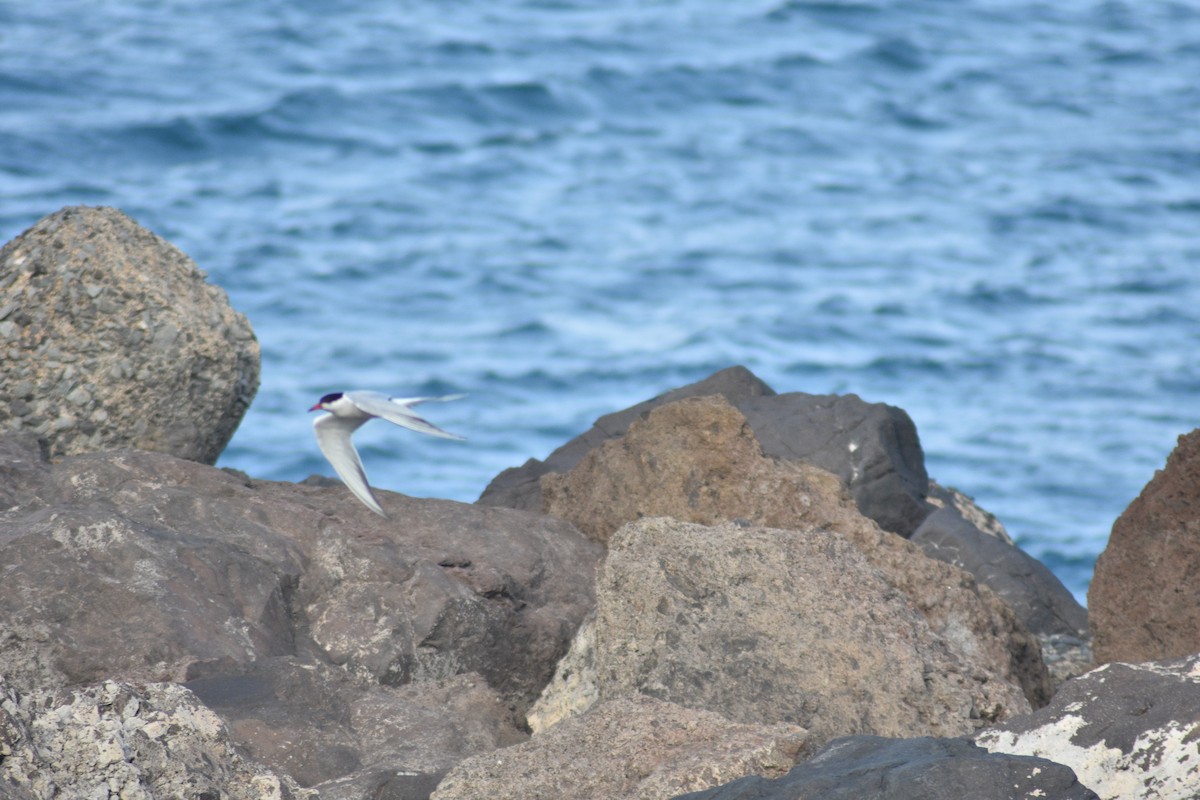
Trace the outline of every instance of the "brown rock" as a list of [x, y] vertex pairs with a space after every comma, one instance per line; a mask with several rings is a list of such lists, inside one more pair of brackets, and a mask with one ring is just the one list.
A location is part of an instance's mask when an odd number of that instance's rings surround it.
[[539, 479], [547, 473], [565, 473], [575, 466], [589, 451], [607, 441], [624, 435], [630, 424], [660, 405], [691, 397], [719, 395], [734, 403], [755, 397], [775, 395], [775, 391], [744, 367], [734, 366], [717, 372], [702, 381], [675, 389], [626, 409], [599, 417], [592, 428], [558, 448], [544, 461], [530, 459], [522, 466], [504, 470], [487, 486], [477, 503], [539, 512], [543, 504]]
[[1043, 705], [1053, 691], [1035, 638], [1023, 627], [1006, 604], [966, 572], [947, 563], [928, 558], [917, 545], [885, 531], [861, 515], [838, 477], [805, 463], [765, 457], [744, 416], [721, 397], [692, 398], [661, 406], [630, 426], [628, 433], [591, 451], [566, 475], [546, 474], [541, 480], [546, 512], [567, 519], [593, 538], [603, 541], [623, 523], [649, 516], [664, 516], [709, 525], [724, 521], [779, 528], [834, 530], [854, 543], [893, 588], [900, 590], [955, 652], [978, 668], [1023, 687], [1031, 703]]
[[[885, 530], [919, 543], [927, 555], [967, 571], [1006, 602], [1026, 629], [1037, 637], [1057, 682], [1086, 670], [1092, 662], [1086, 612], [1052, 572], [1013, 544], [998, 520], [955, 489], [946, 489], [929, 480], [915, 426], [904, 410], [881, 403], [868, 403], [854, 395], [777, 394], [743, 367], [735, 367], [600, 419], [591, 429], [555, 450], [545, 462], [535, 460], [497, 476], [478, 503], [529, 509], [546, 508], [542, 479], [570, 492], [569, 485], [549, 476], [570, 473], [591, 451], [626, 435], [631, 425], [659, 408], [690, 397], [721, 396], [744, 415], [763, 455], [783, 463], [809, 463], [837, 476], [857, 505], [859, 512]], [[1026, 685], [1035, 704], [1043, 701], [1050, 688]], [[607, 514], [608, 500], [597, 495], [594, 510]], [[654, 471], [658, 467], [650, 460], [633, 468]], [[587, 520], [594, 536], [601, 523]], [[685, 479], [677, 487], [690, 491]], [[581, 511], [576, 521], [590, 517]]]
[[[764, 457], [760, 446], [745, 417], [723, 398], [715, 396], [678, 401], [653, 409], [645, 420], [634, 421], [627, 433], [592, 450], [566, 475], [551, 473], [542, 477], [543, 512], [569, 520], [587, 536], [603, 542], [626, 522], [648, 516], [663, 516], [708, 524], [722, 520], [741, 519], [751, 524], [775, 527], [828, 525], [830, 509], [840, 518], [854, 514], [840, 481], [832, 474], [799, 462], [780, 462]], [[832, 498], [834, 503], [820, 502], [819, 498]]]
[[1180, 437], [1163, 470], [1159, 471], [1114, 524], [1109, 542], [1097, 562], [1088, 597], [1096, 663], [1116, 661], [1139, 662], [1179, 657], [1200, 652], [1200, 428]]
[[224, 292], [209, 283], [188, 257], [114, 208], [69, 207], [47, 217], [0, 249], [0, 342], [7, 346], [8, 356], [0, 361], [0, 381], [6, 388], [6, 401], [0, 404], [0, 431], [30, 431], [46, 442], [52, 456], [129, 447], [163, 452], [209, 464], [216, 461], [255, 395], [259, 379], [260, 348], [246, 319], [231, 308]]
[[570, 472], [589, 451], [625, 434], [631, 424], [661, 406], [692, 397], [720, 396], [741, 411], [749, 421], [764, 453], [774, 458], [811, 463], [840, 477], [862, 513], [885, 529], [908, 537], [935, 507], [924, 501], [930, 487], [915, 426], [904, 410], [880, 403], [868, 403], [854, 395], [814, 395], [794, 393], [779, 395], [744, 367], [724, 369], [699, 382], [683, 386], [623, 410], [599, 418], [591, 429], [556, 449], [544, 463], [533, 458], [520, 467], [506, 470], [492, 480], [477, 503], [537, 511], [543, 504], [540, 479], [547, 474]]
[[469, 759], [456, 766], [438, 787], [431, 800], [559, 800], [563, 798], [610, 798], [614, 800], [655, 800], [714, 786], [750, 774], [776, 777], [787, 772], [804, 752], [807, 739], [805, 730], [788, 724], [758, 725], [733, 723], [721, 715], [635, 695], [604, 702], [524, 744]]

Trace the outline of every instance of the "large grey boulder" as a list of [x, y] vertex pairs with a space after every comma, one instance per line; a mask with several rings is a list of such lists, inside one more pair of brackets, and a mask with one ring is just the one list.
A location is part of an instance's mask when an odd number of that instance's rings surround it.
[[980, 732], [974, 741], [991, 752], [1042, 757], [1071, 767], [1081, 782], [1107, 800], [1194, 800], [1200, 792], [1200, 654], [1185, 658], [1136, 664], [1110, 663], [1064, 684], [1050, 705], [1031, 714], [1016, 717]]
[[675, 800], [798, 800], [805, 797], [826, 800], [985, 800], [1012, 800], [1016, 798], [1039, 798], [1043, 800], [1097, 800], [1097, 795], [1081, 784], [1069, 768], [1042, 758], [991, 754], [963, 739], [940, 739], [930, 738], [888, 739], [871, 736], [854, 736], [833, 741], [808, 761], [794, 768], [787, 776], [773, 780], [753, 775], [713, 789], [679, 796]]
[[305, 556], [297, 542], [251, 514], [241, 515], [228, 502], [241, 486], [237, 478], [213, 468], [159, 454], [135, 451], [69, 457], [52, 467], [43, 461], [35, 439], [0, 437], [0, 452], [17, 457], [7, 465], [21, 489], [20, 501], [0, 514], [0, 662], [0, 671], [23, 690], [87, 684], [110, 679], [133, 681], [183, 681], [190, 663], [224, 658], [237, 662], [296, 652], [296, 593]]
[[19, 691], [81, 686], [109, 680], [185, 682], [225, 717], [235, 741], [272, 768], [321, 785], [325, 797], [402, 797], [399, 770], [428, 786], [459, 758], [525, 738], [515, 722], [541, 689], [593, 601], [593, 573], [602, 549], [561, 520], [516, 511], [379, 493], [393, 518], [385, 521], [359, 504], [344, 488], [265, 482], [162, 454], [132, 450], [75, 456], [47, 464], [33, 436], [0, 436], [0, 452], [8, 457], [0, 481], [20, 490], [0, 489], [0, 606], [0, 670]]
[[[570, 521], [594, 539], [605, 540], [624, 523], [657, 515], [709, 525], [725, 521], [776, 528], [832, 530], [846, 537], [925, 620], [930, 629], [965, 662], [999, 680], [1022, 686], [1030, 702], [1041, 706], [1052, 691], [1034, 639], [1004, 602], [961, 569], [927, 557], [918, 546], [884, 530], [862, 515], [837, 476], [808, 463], [767, 457], [745, 417], [720, 396], [685, 399], [659, 406], [631, 425], [625, 435], [594, 448], [566, 475], [545, 475], [541, 482], [546, 511]], [[542, 701], [569, 708], [578, 704], [572, 700], [546, 699]]]
[[597, 606], [594, 636], [594, 668], [600, 701], [639, 693], [698, 709], [710, 710], [742, 723], [786, 722], [807, 728], [815, 744], [852, 733], [953, 736], [972, 732], [988, 720], [1005, 718], [1030, 708], [1019, 686], [956, 654], [931, 630], [924, 616], [885, 580], [857, 548], [840, 534], [817, 529], [785, 530], [723, 524], [709, 527], [662, 518], [649, 518], [624, 526], [612, 539], [597, 581]]
[[212, 464], [227, 444], [258, 389], [260, 362], [259, 345], [246, 318], [231, 308], [224, 291], [206, 282], [204, 275], [186, 255], [114, 208], [68, 207], [45, 218], [0, 249], [0, 375], [6, 398], [0, 405], [0, 431], [30, 431], [46, 442], [52, 456], [126, 447], [157, 451]]
[[808, 736], [802, 728], [786, 724], [738, 724], [712, 712], [692, 709], [642, 696], [629, 696], [599, 704], [586, 713], [526, 742], [502, 751], [475, 756], [458, 764], [439, 785], [432, 800], [557, 800], [561, 798], [605, 798], [609, 800], [655, 800], [683, 792], [713, 786], [750, 774], [775, 777], [786, 773], [807, 750]]
[[233, 800], [302, 800], [316, 795], [300, 788], [290, 777], [276, 773], [241, 756], [220, 719], [185, 689], [173, 684], [132, 685], [111, 681], [73, 691], [50, 690], [21, 693], [7, 685], [0, 675], [0, 796], [18, 798], [127, 798], [131, 800], [166, 800], [170, 798], [229, 798]]
[[1179, 657], [1200, 652], [1200, 533], [1200, 428], [1180, 437], [1167, 462], [1115, 522], [1107, 546], [1098, 558], [1088, 594], [1097, 661], [1147, 661]]

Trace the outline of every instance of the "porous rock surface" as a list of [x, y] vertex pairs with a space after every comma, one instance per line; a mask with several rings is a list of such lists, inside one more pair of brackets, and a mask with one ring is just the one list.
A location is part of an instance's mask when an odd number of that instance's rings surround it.
[[640, 693], [689, 707], [714, 711], [742, 723], [786, 722], [806, 728], [816, 744], [852, 733], [953, 736], [972, 732], [987, 720], [1001, 719], [1030, 708], [1019, 687], [952, 653], [913, 605], [891, 587], [855, 546], [840, 534], [817, 529], [785, 530], [725, 524], [706, 526], [652, 517], [624, 526], [612, 539], [598, 578], [594, 660], [600, 700]]
[[0, 384], [5, 387], [5, 401], [0, 404], [0, 431], [29, 431], [46, 442], [51, 456], [129, 447], [163, 452], [209, 464], [216, 462], [259, 388], [260, 347], [246, 318], [232, 309], [223, 290], [206, 282], [204, 275], [185, 254], [114, 208], [68, 207], [46, 217], [0, 249]]
[[1088, 596], [1097, 662], [1162, 660], [1200, 652], [1200, 428], [1180, 437], [1166, 464], [1115, 522], [1107, 546], [1098, 559]]
[[125, 800], [155, 800], [159, 798], [229, 798], [233, 800], [303, 800], [316, 794], [302, 789], [288, 775], [280, 775], [240, 755], [219, 717], [199, 702], [192, 693], [174, 684], [132, 685], [110, 681], [73, 691], [47, 690], [20, 694], [0, 678], [0, 796], [19, 798], [121, 798]]
[[1136, 664], [1110, 663], [1064, 684], [1050, 705], [1030, 715], [1013, 718], [979, 733], [974, 740], [993, 753], [1039, 756], [1073, 768], [1080, 781], [1104, 800], [1192, 800], [1200, 795], [1200, 654], [1185, 658]]
[[567, 519], [593, 538], [604, 540], [623, 523], [651, 516], [662, 516], [709, 525], [724, 521], [779, 528], [836, 531], [854, 544], [890, 586], [900, 591], [930, 627], [961, 660], [999, 680], [1022, 687], [1031, 703], [1042, 705], [1053, 691], [1034, 636], [1020, 624], [1007, 604], [961, 569], [926, 556], [918, 546], [883, 530], [860, 513], [837, 476], [804, 462], [767, 457], [745, 417], [722, 397], [690, 398], [657, 407], [630, 426], [626, 434], [591, 450], [567, 475], [547, 474], [541, 479], [546, 512]]
[[803, 729], [787, 724], [739, 724], [713, 712], [684, 708], [675, 704], [637, 695], [607, 701], [525, 743], [502, 751], [473, 757], [457, 765], [439, 785], [432, 800], [556, 800], [560, 798], [608, 798], [612, 800], [655, 800], [724, 783], [750, 774], [774, 777], [787, 773], [805, 751], [807, 736]]

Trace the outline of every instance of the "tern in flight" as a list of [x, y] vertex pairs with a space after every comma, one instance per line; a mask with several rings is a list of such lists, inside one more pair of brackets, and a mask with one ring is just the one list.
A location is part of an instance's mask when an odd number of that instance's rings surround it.
[[461, 394], [438, 397], [392, 398], [378, 392], [360, 390], [325, 394], [309, 411], [323, 410], [329, 412], [314, 420], [314, 429], [319, 447], [344, 483], [359, 500], [374, 512], [388, 518], [371, 490], [360, 458], [351, 440], [353, 432], [369, 420], [377, 417], [414, 431], [443, 438], [461, 440], [465, 438], [441, 429], [414, 413], [411, 408], [421, 403], [433, 401], [443, 402], [462, 398]]

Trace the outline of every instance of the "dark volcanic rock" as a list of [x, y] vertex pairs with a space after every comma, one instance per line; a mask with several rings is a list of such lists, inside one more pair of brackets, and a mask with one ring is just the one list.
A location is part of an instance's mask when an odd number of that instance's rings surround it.
[[930, 486], [915, 426], [905, 411], [882, 403], [867, 403], [855, 395], [823, 396], [791, 393], [772, 397], [752, 398], [736, 404], [746, 417], [768, 456], [809, 462], [840, 477], [863, 514], [877, 522], [882, 529], [908, 537], [934, 508], [924, 501]]
[[910, 538], [932, 556], [965, 569], [1004, 598], [1030, 630], [1040, 634], [1065, 634], [1083, 637], [1087, 635], [1088, 625], [1087, 612], [1047, 567], [1018, 548], [982, 532], [952, 508], [935, 510]]
[[1071, 767], [1082, 782], [1102, 797], [1124, 800], [1190, 800], [1197, 797], [1200, 784], [1200, 654], [1181, 659], [1137, 664], [1108, 664], [1064, 684], [1049, 706], [1029, 715], [1016, 717], [977, 734], [976, 742], [994, 753], [1040, 756]]
[[46, 441], [53, 456], [127, 447], [158, 451], [210, 464], [216, 461], [255, 395], [259, 379], [259, 346], [246, 318], [231, 309], [224, 291], [209, 283], [188, 257], [114, 208], [69, 207], [47, 217], [0, 249], [0, 342], [8, 348], [0, 362], [0, 382], [5, 388], [5, 402], [0, 403], [0, 430], [29, 431]]
[[[190, 681], [227, 716], [236, 740], [276, 769], [297, 771], [310, 781], [376, 780], [355, 771], [389, 769], [434, 776], [464, 755], [514, 741], [513, 713], [521, 714], [545, 684], [580, 621], [593, 604], [593, 569], [602, 549], [560, 520], [508, 510], [379, 493], [393, 520], [373, 515], [342, 488], [259, 482], [163, 454], [133, 451], [73, 456], [48, 466], [31, 437], [0, 437], [0, 451], [14, 457], [1, 477], [21, 487], [19, 503], [0, 511], [0, 668], [14, 687], [28, 691], [114, 679]], [[428, 748], [414, 747], [406, 740], [425, 740]]]
[[788, 775], [775, 781], [756, 776], [744, 778], [714, 789], [678, 796], [677, 800], [798, 800], [817, 797], [823, 800], [960, 800], [1007, 800], [1036, 797], [1045, 800], [1098, 800], [1097, 795], [1079, 783], [1069, 768], [1042, 758], [994, 755], [962, 739], [887, 739], [871, 736], [854, 736], [833, 741], [808, 761], [794, 768]]
[[1057, 683], [1084, 672], [1092, 666], [1087, 612], [1048, 568], [1013, 544], [983, 532], [977, 526], [966, 520], [957, 508], [945, 507], [931, 513], [911, 537], [928, 555], [968, 571], [981, 583], [988, 586], [1007, 602], [1024, 625], [1039, 638], [1045, 661]]
[[192, 665], [186, 686], [227, 722], [235, 737], [252, 757], [291, 775], [303, 786], [317, 786], [324, 800], [390, 796], [379, 788], [394, 781], [398, 766], [404, 770], [407, 787], [426, 784], [428, 793], [448, 769], [469, 756], [522, 742], [528, 737], [518, 727], [515, 715], [479, 675], [471, 674], [395, 687], [379, 685], [322, 662], [280, 656], [242, 664], [217, 663]]
[[1200, 429], [1180, 437], [1163, 470], [1159, 471], [1114, 524], [1108, 544], [1098, 560], [1088, 595], [1096, 661], [1145, 661], [1176, 657], [1200, 652]]
[[974, 499], [954, 487], [943, 486], [931, 479], [929, 489], [928, 502], [939, 509], [948, 508], [957, 511], [964, 519], [983, 533], [998, 539], [1010, 545], [1014, 543], [1001, 521], [992, 514], [978, 506]]

